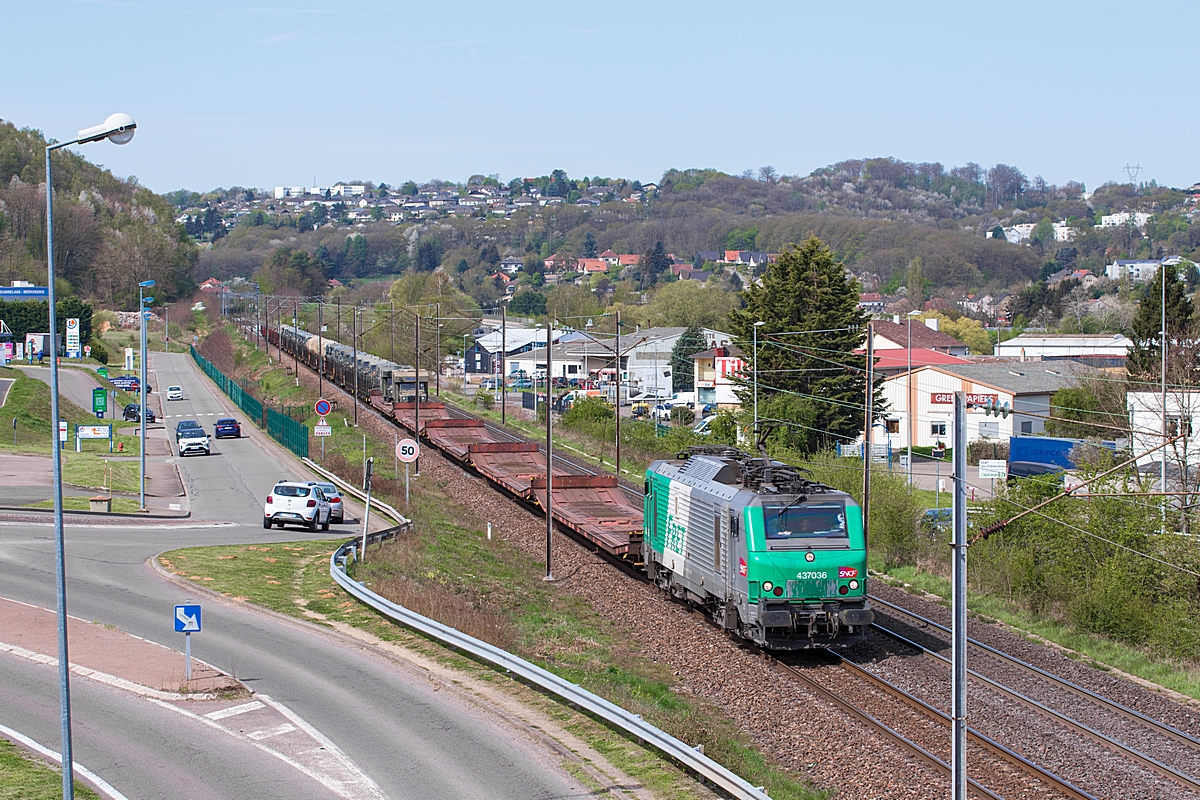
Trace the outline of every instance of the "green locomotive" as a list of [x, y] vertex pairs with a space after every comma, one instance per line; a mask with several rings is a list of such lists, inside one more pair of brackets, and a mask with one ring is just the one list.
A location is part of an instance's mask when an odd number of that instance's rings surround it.
[[792, 650], [849, 645], [864, 638], [874, 615], [867, 598], [866, 552], [861, 509], [849, 495], [808, 479], [796, 468], [730, 447], [692, 447], [676, 459], [656, 461], [647, 468], [645, 485], [643, 554], [648, 578], [671, 594], [703, 608], [724, 628], [767, 649]]

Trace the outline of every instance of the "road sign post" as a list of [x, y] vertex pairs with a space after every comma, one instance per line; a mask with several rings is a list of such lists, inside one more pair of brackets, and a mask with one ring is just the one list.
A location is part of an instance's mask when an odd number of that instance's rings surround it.
[[101, 387], [97, 387], [92, 390], [92, 397], [93, 411], [98, 418], [103, 418], [107, 409], [107, 391]]
[[190, 638], [191, 632], [201, 632], [201, 605], [177, 605], [174, 609], [174, 628], [176, 632], [181, 632], [185, 634], [185, 680], [190, 682], [192, 676], [191, 667], [191, 645]]
[[416, 461], [419, 457], [420, 453], [420, 448], [419, 443], [415, 440], [408, 437], [397, 442], [395, 449], [396, 458], [401, 462], [405, 463], [405, 503], [407, 508], [409, 504], [410, 487], [409, 476], [409, 464]]

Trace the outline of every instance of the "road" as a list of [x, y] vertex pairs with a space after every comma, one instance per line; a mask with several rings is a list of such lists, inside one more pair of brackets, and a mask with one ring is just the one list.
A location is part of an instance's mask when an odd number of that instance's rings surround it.
[[[193, 638], [193, 653], [286, 705], [340, 748], [390, 798], [552, 798], [587, 793], [540, 744], [370, 650], [352, 645], [320, 628], [204, 597], [161, 579], [145, 562], [163, 550], [184, 546], [296, 540], [313, 536], [302, 530], [268, 531], [261, 529], [262, 498], [278, 478], [299, 473], [294, 464], [256, 431], [241, 440], [222, 440], [211, 456], [180, 459], [180, 469], [191, 498], [192, 520], [158, 526], [70, 526], [67, 531], [68, 613], [177, 648], [181, 645], [171, 626], [172, 607], [179, 602], [204, 603], [204, 631]], [[107, 693], [76, 679], [75, 758], [130, 797], [176, 797], [180, 786], [187, 786], [191, 797], [285, 798], [329, 795], [297, 770], [278, 772], [278, 765], [251, 747], [214, 743], [195, 722], [167, 714], [143, 699]], [[0, 595], [51, 609], [55, 606], [52, 527], [9, 522], [0, 525]], [[0, 653], [0, 721], [57, 749], [58, 703], [53, 670]], [[187, 400], [165, 403], [169, 426], [184, 415], [200, 420], [206, 429], [230, 404], [193, 368], [187, 355], [154, 354], [155, 385], [182, 384]], [[239, 525], [203, 528], [203, 519], [227, 520]]]
[[[87, 412], [91, 412], [92, 406], [92, 389], [99, 387], [95, 374], [87, 370], [75, 368], [64, 368], [60, 367], [58, 371], [60, 395]], [[49, 384], [50, 380], [50, 367], [20, 366], [12, 365], [19, 369], [27, 375]]]

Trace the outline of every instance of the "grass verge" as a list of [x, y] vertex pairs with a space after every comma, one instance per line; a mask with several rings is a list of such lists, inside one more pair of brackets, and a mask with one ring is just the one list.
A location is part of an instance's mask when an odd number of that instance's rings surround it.
[[[62, 797], [62, 774], [58, 767], [52, 766], [29, 755], [15, 745], [5, 740], [0, 740], [0, 800], [49, 800]], [[74, 789], [75, 797], [87, 800], [98, 800], [99, 796], [88, 787], [76, 781]]]
[[[117, 513], [134, 513], [139, 511], [139, 503], [136, 499], [124, 497], [113, 497], [111, 511]], [[85, 497], [71, 496], [64, 496], [63, 501], [64, 510], [71, 511], [83, 511], [90, 510], [89, 499]], [[53, 500], [45, 500], [30, 505], [31, 508], [53, 508]]]
[[[1166, 660], [1149, 652], [1081, 631], [1057, 621], [1032, 616], [994, 596], [971, 593], [968, 597], [968, 609], [986, 620], [998, 620], [1022, 633], [1044, 639], [1069, 650], [1072, 657], [1079, 657], [1100, 669], [1116, 669], [1190, 697], [1200, 699], [1200, 669], [1194, 664]], [[888, 570], [886, 581], [897, 586], [905, 585], [937, 596], [949, 602], [952, 592], [951, 581], [910, 567], [894, 567]]]

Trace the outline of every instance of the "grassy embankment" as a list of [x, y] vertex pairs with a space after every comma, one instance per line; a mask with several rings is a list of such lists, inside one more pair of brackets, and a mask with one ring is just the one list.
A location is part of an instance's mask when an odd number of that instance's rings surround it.
[[[9, 742], [0, 739], [0, 800], [51, 800], [62, 797], [62, 774], [59, 768], [37, 759]], [[75, 781], [74, 796], [86, 800], [98, 800], [99, 796], [85, 785]]]
[[[0, 367], [0, 378], [14, 378], [4, 406], [0, 410], [0, 420], [4, 420], [4, 432], [0, 434], [0, 452], [7, 452], [48, 456], [54, 432], [51, 417], [50, 389], [48, 385], [15, 369]], [[84, 440], [82, 453], [75, 453], [73, 433], [69, 433], [71, 437], [63, 451], [63, 478], [66, 483], [87, 488], [99, 488], [107, 484], [115, 491], [136, 492], [138, 483], [138, 465], [136, 461], [108, 459], [106, 440]], [[98, 422], [94, 416], [60, 396], [60, 412], [68, 422], [68, 431], [73, 432], [75, 424], [94, 424]], [[114, 445], [124, 443], [123, 456], [138, 455], [138, 437], [116, 434]]]
[[[773, 797], [804, 799], [822, 796], [799, 778], [774, 766], [718, 708], [678, 692], [670, 667], [640, 652], [638, 644], [581, 599], [541, 580], [543, 566], [496, 538], [488, 541], [478, 509], [467, 508], [446, 495], [445, 488], [425, 478], [413, 482], [413, 501], [408, 510], [415, 522], [415, 536], [374, 549], [354, 576], [392, 600], [519, 654], [635, 712], [691, 744], [703, 744], [706, 753], [755, 784], [765, 784]], [[328, 558], [336, 543], [330, 541], [178, 550], [163, 554], [161, 564], [174, 573], [228, 595], [298, 617], [315, 613], [326, 619], [359, 627], [385, 640], [396, 642], [520, 695], [592, 745], [618, 767], [666, 797], [691, 797], [695, 790], [692, 781], [654, 753], [492, 670], [406, 631], [345, 596], [328, 575]], [[239, 346], [237, 366], [270, 396], [297, 405], [315, 400], [261, 352]], [[328, 418], [335, 432], [327, 441], [325, 465], [352, 480], [361, 473], [362, 432], [342, 423], [345, 408]], [[403, 479], [391, 475], [391, 443], [368, 438], [368, 452], [382, 456], [375, 483], [376, 494], [397, 506], [403, 505]]]

